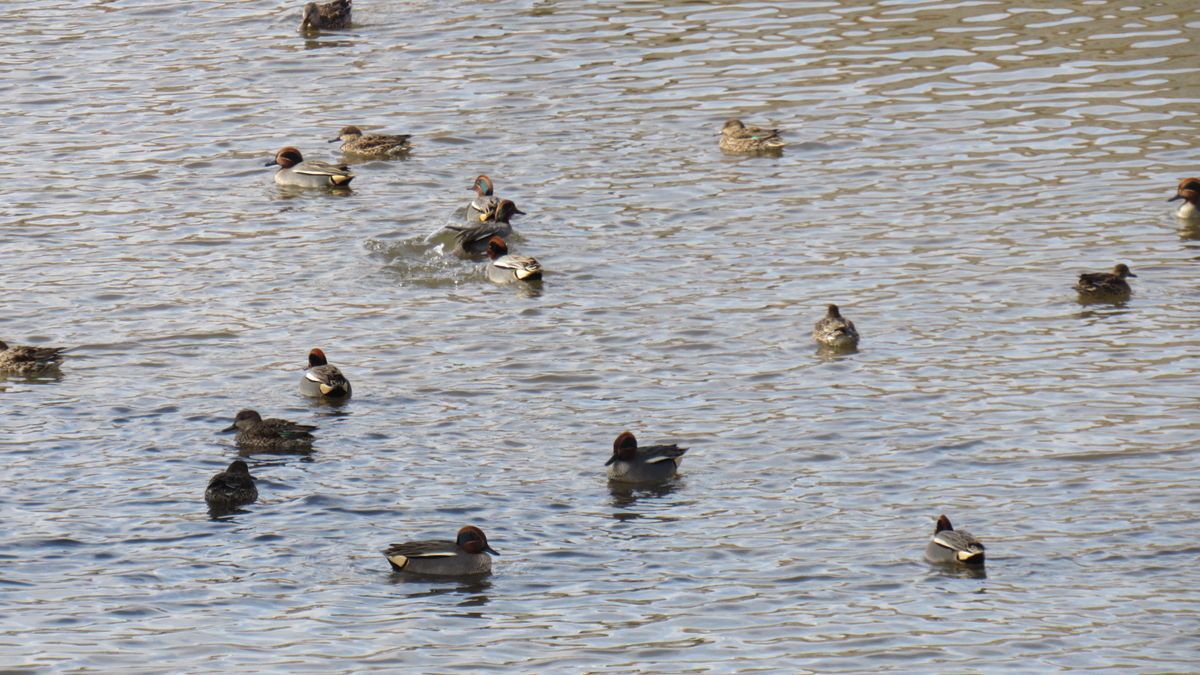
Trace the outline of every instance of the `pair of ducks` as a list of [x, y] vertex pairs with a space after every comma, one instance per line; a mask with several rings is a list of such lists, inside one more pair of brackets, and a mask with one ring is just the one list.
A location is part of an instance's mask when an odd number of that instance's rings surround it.
[[[275, 156], [266, 166], [280, 166], [273, 179], [277, 185], [306, 188], [347, 188], [356, 175], [344, 164], [337, 165], [315, 160], [305, 160], [301, 152], [293, 146], [286, 146], [278, 151]], [[342, 128], [337, 137], [328, 142], [342, 141], [340, 148], [343, 153], [366, 159], [393, 159], [406, 157], [411, 149], [410, 135], [365, 134], [356, 126], [351, 125]]]
[[[499, 555], [488, 543], [486, 536], [478, 527], [468, 525], [460, 529], [454, 541], [414, 541], [391, 545], [382, 552], [394, 571], [420, 575], [445, 576], [464, 576], [490, 573], [492, 564], [489, 555]], [[620, 434], [614, 442], [613, 454], [606, 463], [609, 480], [628, 483], [654, 483], [673, 478], [686, 450], [674, 444], [639, 447], [633, 434], [627, 431]], [[238, 459], [209, 481], [205, 494], [206, 501], [212, 508], [229, 509], [256, 501], [259, 495], [246, 461]], [[293, 430], [303, 433], [316, 428], [276, 419], [263, 420], [255, 411], [241, 411], [233, 428], [248, 430], [268, 426], [277, 431]]]

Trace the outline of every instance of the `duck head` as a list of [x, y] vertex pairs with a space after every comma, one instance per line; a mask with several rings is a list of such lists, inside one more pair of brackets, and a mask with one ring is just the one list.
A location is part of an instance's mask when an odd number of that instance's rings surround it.
[[605, 463], [605, 467], [617, 461], [633, 461], [636, 457], [637, 447], [637, 441], [634, 435], [628, 431], [624, 431], [614, 440], [613, 449], [613, 453], [609, 460]]
[[327, 365], [327, 359], [323, 351], [318, 348], [314, 348], [309, 352], [308, 359], [309, 368], [320, 366]]
[[1122, 263], [1115, 266], [1112, 273], [1116, 276], [1122, 279], [1129, 277], [1135, 278], [1138, 276], [1132, 273], [1130, 269], [1127, 265]]
[[277, 165], [285, 168], [289, 168], [298, 164], [304, 161], [300, 151], [293, 147], [289, 146], [283, 148], [276, 153], [275, 158], [271, 161], [266, 163], [265, 166], [270, 166]]
[[248, 466], [245, 461], [240, 459], [232, 461], [226, 470], [227, 473], [239, 475], [243, 475], [252, 479], [255, 478], [249, 474]]
[[302, 22], [299, 29], [304, 32], [316, 31], [319, 30], [321, 24], [320, 9], [316, 2], [310, 2], [305, 5], [302, 16]]
[[507, 245], [503, 238], [497, 234], [489, 239], [486, 252], [489, 258], [493, 260], [508, 254]]
[[515, 203], [510, 200], [500, 200], [496, 205], [495, 209], [492, 214], [492, 220], [499, 222], [508, 223], [512, 216], [518, 214], [525, 215], [525, 212], [521, 211], [516, 207]]
[[722, 129], [722, 134], [725, 134], [739, 131], [745, 129], [744, 125], [740, 120], [732, 118], [726, 121]]
[[474, 526], [464, 526], [459, 531], [457, 535], [456, 542], [457, 546], [465, 552], [471, 554], [488, 553], [492, 555], [500, 555], [496, 551], [489, 546], [485, 535], [482, 530]]
[[472, 188], [479, 196], [489, 196], [493, 195], [494, 187], [492, 180], [486, 175], [481, 174], [476, 178]]
[[834, 304], [828, 304], [827, 307], [827, 316], [830, 318], [840, 319], [842, 317], [838, 306]]
[[337, 137], [328, 141], [330, 143], [341, 141], [352, 141], [360, 138], [363, 134], [361, 130], [356, 126], [350, 125], [342, 128]]
[[247, 428], [262, 421], [260, 414], [253, 410], [249, 409], [244, 409], [238, 412], [232, 425], [222, 430], [224, 432], [228, 432]]
[[1167, 201], [1172, 202], [1183, 199], [1195, 205], [1200, 206], [1200, 178], [1192, 178], [1183, 178], [1179, 183], [1176, 195]]

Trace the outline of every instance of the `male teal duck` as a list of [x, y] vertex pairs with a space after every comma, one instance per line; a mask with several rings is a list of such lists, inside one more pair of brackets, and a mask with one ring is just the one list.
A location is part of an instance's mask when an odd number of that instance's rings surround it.
[[501, 236], [493, 236], [488, 243], [487, 254], [491, 261], [487, 267], [487, 278], [495, 283], [504, 284], [522, 281], [537, 281], [542, 279], [542, 269], [540, 263], [532, 257], [513, 255], [508, 253], [507, 245]]
[[331, 139], [330, 143], [342, 141], [340, 149], [343, 153], [354, 155], [369, 159], [391, 159], [407, 156], [411, 150], [410, 135], [369, 134], [365, 134], [356, 126], [350, 125], [342, 128], [337, 138]]
[[487, 574], [491, 572], [491, 560], [488, 554], [500, 555], [491, 548], [483, 531], [474, 525], [460, 528], [455, 541], [414, 541], [389, 546], [383, 553], [391, 565], [393, 571], [421, 575], [450, 576], [461, 576]]
[[352, 5], [352, 0], [333, 0], [322, 5], [311, 1], [304, 6], [300, 31], [306, 33], [311, 33], [323, 30], [340, 30], [349, 28], [351, 23]]
[[18, 345], [11, 346], [0, 340], [0, 372], [6, 372], [24, 376], [33, 376], [61, 365], [63, 359], [62, 354], [66, 348], [26, 346]]
[[511, 200], [498, 200], [486, 219], [471, 225], [451, 225], [446, 228], [455, 233], [454, 253], [461, 256], [470, 257], [486, 253], [491, 239], [496, 236], [506, 238], [512, 235], [513, 229], [509, 219], [515, 215], [524, 215]]
[[976, 566], [985, 564], [985, 547], [979, 540], [968, 532], [960, 530], [955, 532], [949, 520], [944, 514], [938, 518], [932, 540], [928, 543], [925, 552], [926, 559], [930, 562], [940, 564], [959, 564]]
[[674, 444], [639, 447], [635, 437], [630, 431], [625, 431], [616, 438], [613, 445], [613, 453], [606, 463], [608, 478], [612, 481], [628, 483], [649, 483], [665, 481], [676, 475], [677, 469], [688, 448], [681, 448]]
[[838, 351], [851, 351], [857, 348], [859, 341], [859, 335], [852, 321], [842, 317], [838, 305], [828, 304], [826, 315], [815, 324], [812, 334], [813, 339], [819, 346]]
[[1081, 296], [1098, 297], [1113, 297], [1126, 296], [1131, 293], [1130, 285], [1124, 280], [1129, 277], [1136, 278], [1127, 265], [1122, 263], [1115, 266], [1111, 272], [1087, 273], [1081, 274], [1074, 288]]
[[1167, 201], [1186, 200], [1176, 211], [1176, 216], [1181, 219], [1190, 220], [1200, 220], [1200, 178], [1184, 178], [1179, 183], [1176, 195]]
[[475, 180], [471, 188], [475, 192], [475, 196], [466, 209], [465, 221], [469, 224], [475, 224], [486, 222], [494, 213], [499, 200], [494, 194], [494, 184], [490, 177], [480, 174]]
[[257, 411], [245, 409], [238, 412], [232, 425], [224, 429], [224, 433], [237, 430], [236, 443], [245, 452], [285, 453], [290, 452], [305, 453], [311, 451], [314, 438], [311, 432], [317, 430], [316, 426], [299, 424], [278, 418], [263, 419]]
[[336, 366], [329, 364], [323, 351], [318, 348], [313, 348], [308, 355], [308, 366], [300, 382], [300, 393], [305, 396], [315, 398], [348, 399], [352, 394], [351, 384]]
[[304, 160], [299, 150], [291, 146], [280, 149], [273, 160], [265, 164], [265, 166], [277, 165], [281, 167], [275, 174], [274, 179], [276, 184], [287, 186], [311, 188], [346, 188], [355, 176], [346, 165], [335, 165], [318, 161]]
[[730, 119], [723, 125], [719, 146], [724, 151], [732, 153], [772, 153], [780, 151], [785, 145], [778, 129], [765, 129], [755, 126], [745, 126], [739, 119]]
[[218, 473], [209, 481], [205, 494], [205, 500], [210, 506], [227, 508], [252, 503], [258, 499], [258, 493], [254, 480], [245, 461], [239, 459], [232, 462], [227, 469]]

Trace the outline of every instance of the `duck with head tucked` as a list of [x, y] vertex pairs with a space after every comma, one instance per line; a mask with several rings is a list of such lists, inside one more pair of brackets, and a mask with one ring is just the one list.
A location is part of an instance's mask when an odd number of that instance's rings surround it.
[[245, 461], [239, 459], [232, 462], [227, 469], [218, 473], [210, 480], [205, 493], [205, 500], [211, 507], [230, 508], [251, 503], [257, 500], [258, 494], [254, 480]]
[[968, 532], [960, 530], [955, 532], [949, 520], [944, 514], [938, 517], [935, 532], [925, 551], [925, 557], [930, 563], [943, 564], [983, 565], [985, 561], [985, 547], [979, 540]]
[[509, 254], [506, 243], [501, 236], [493, 236], [488, 242], [487, 254], [491, 261], [487, 266], [486, 272], [489, 280], [495, 283], [504, 284], [522, 281], [527, 282], [538, 281], [542, 280], [542, 269], [540, 263], [535, 259], [531, 257]]
[[352, 393], [352, 387], [348, 380], [336, 366], [329, 364], [323, 351], [318, 348], [313, 348], [308, 355], [308, 366], [301, 380], [300, 387], [300, 393], [305, 396], [314, 398], [349, 399]]
[[625, 431], [616, 438], [613, 444], [613, 454], [605, 464], [609, 480], [627, 483], [653, 483], [667, 480], [675, 476], [687, 448], [680, 448], [677, 444], [639, 447], [635, 437], [630, 431]]
[[315, 439], [311, 432], [317, 430], [317, 426], [300, 424], [277, 418], [263, 419], [257, 411], [245, 409], [238, 412], [232, 425], [224, 429], [224, 432], [237, 431], [236, 443], [244, 452], [285, 453], [305, 453], [310, 452]]
[[391, 565], [393, 571], [421, 575], [448, 576], [463, 576], [487, 574], [491, 572], [491, 560], [489, 555], [500, 555], [489, 546], [486, 536], [480, 528], [473, 526], [465, 526], [460, 529], [455, 541], [414, 541], [389, 546], [383, 553]]
[[515, 215], [524, 215], [511, 200], [497, 200], [487, 218], [470, 225], [451, 225], [446, 228], [454, 234], [454, 254], [466, 257], [473, 257], [487, 253], [489, 241], [494, 237], [509, 238], [514, 232], [510, 219]]
[[58, 367], [63, 361], [62, 354], [66, 348], [11, 345], [0, 340], [0, 372], [5, 372], [23, 376], [34, 376]]
[[304, 160], [299, 150], [291, 146], [280, 149], [273, 160], [265, 164], [265, 166], [280, 166], [274, 177], [275, 183], [284, 186], [311, 188], [346, 188], [355, 176], [346, 165], [335, 165], [318, 161]]
[[313, 33], [322, 30], [340, 30], [349, 28], [351, 23], [352, 7], [352, 0], [334, 0], [326, 3], [309, 2], [304, 6], [300, 31], [304, 33]]
[[1125, 279], [1137, 277], [1126, 264], [1121, 263], [1115, 266], [1111, 272], [1082, 273], [1074, 287], [1081, 296], [1092, 298], [1118, 298], [1128, 296], [1131, 292], [1131, 287]]
[[827, 307], [827, 314], [815, 324], [812, 334], [813, 340], [820, 346], [831, 350], [846, 352], [855, 350], [859, 342], [859, 335], [852, 321], [843, 317], [837, 305], [830, 303]]
[[343, 153], [369, 159], [389, 159], [406, 157], [411, 150], [410, 135], [369, 134], [365, 134], [356, 126], [350, 125], [342, 128], [337, 138], [331, 139], [330, 143], [342, 141], [340, 149]]
[[744, 154], [756, 154], [777, 153], [781, 151], [785, 145], [778, 129], [765, 129], [755, 126], [745, 126], [739, 119], [730, 119], [723, 125], [719, 146], [724, 152]]
[[1181, 219], [1193, 221], [1200, 221], [1200, 178], [1184, 178], [1179, 183], [1176, 195], [1167, 201], [1185, 200], [1183, 204], [1177, 209], [1176, 216]]

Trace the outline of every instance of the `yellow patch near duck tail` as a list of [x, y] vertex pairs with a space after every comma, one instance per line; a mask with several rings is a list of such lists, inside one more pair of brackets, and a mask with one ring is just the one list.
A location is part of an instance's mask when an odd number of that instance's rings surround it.
[[323, 383], [319, 384], [319, 388], [322, 394], [328, 395], [330, 392], [335, 390], [336, 388]]
[[330, 179], [333, 184], [338, 186], [348, 184], [353, 177], [354, 176], [338, 176], [330, 176]]
[[486, 222], [489, 215], [482, 213], [479, 216], [480, 223], [481, 222]]
[[406, 556], [397, 554], [397, 555], [386, 556], [388, 560], [396, 570], [402, 570], [408, 563], [408, 559]]

